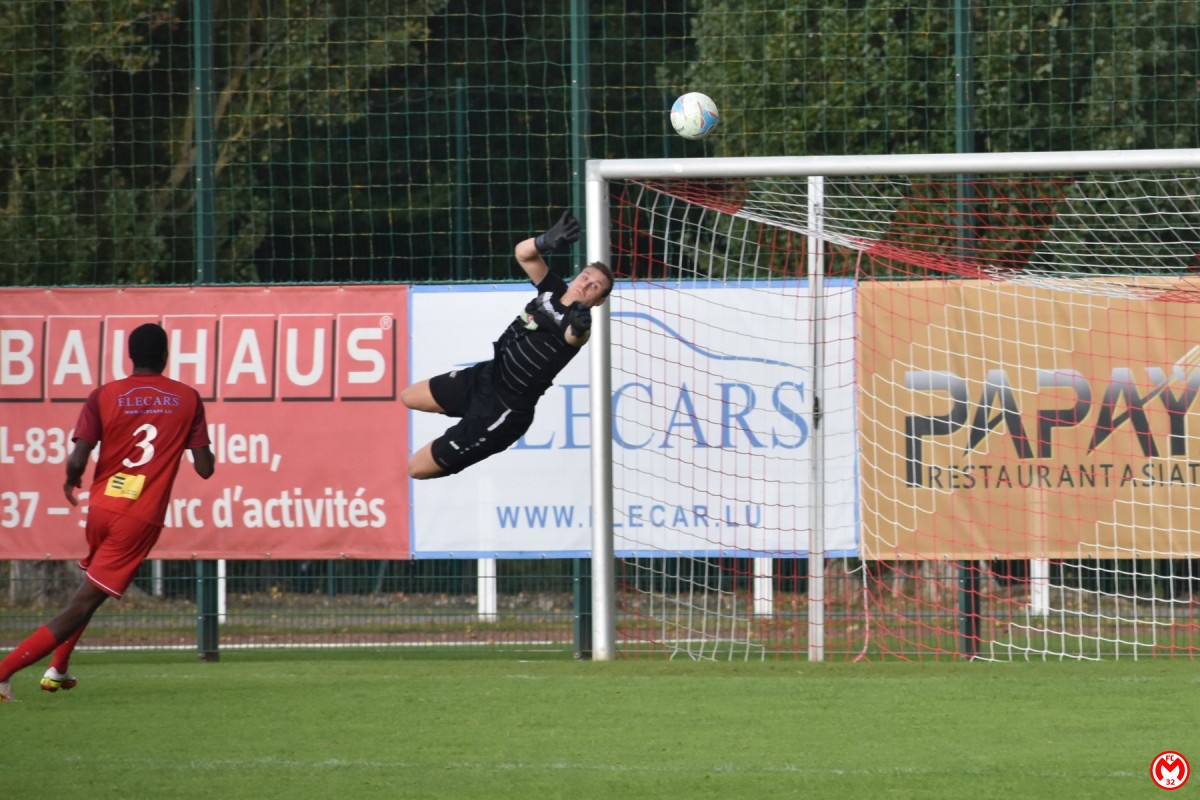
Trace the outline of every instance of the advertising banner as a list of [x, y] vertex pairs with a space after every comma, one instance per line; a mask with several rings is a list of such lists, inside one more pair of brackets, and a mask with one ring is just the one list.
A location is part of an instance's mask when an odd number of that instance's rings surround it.
[[1131, 285], [1164, 297], [1162, 283], [1125, 281], [1108, 296], [1084, 295], [991, 281], [868, 282], [859, 286], [859, 392], [864, 557], [885, 559], [1118, 558], [1195, 555], [1200, 474], [1193, 406], [1200, 387], [1200, 311], [1195, 304], [1122, 298]]
[[[396, 398], [407, 375], [407, 286], [244, 287], [0, 290], [0, 559], [76, 558], [82, 555], [86, 497], [77, 509], [68, 504], [62, 490], [71, 432], [86, 396], [99, 384], [128, 375], [127, 334], [143, 322], [159, 322], [167, 330], [171, 349], [166, 375], [196, 387], [205, 402], [217, 471], [210, 481], [201, 481], [186, 463], [181, 468], [156, 558], [408, 558], [407, 412]], [[85, 493], [91, 480], [90, 468], [83, 479]]]
[[[812, 358], [808, 288], [780, 283], [773, 292], [751, 285], [698, 284], [618, 286], [610, 300], [613, 319], [612, 396], [616, 547], [618, 554], [801, 555], [807, 552], [811, 490]], [[581, 557], [591, 551], [591, 417], [588, 344], [567, 367], [539, 403], [533, 427], [514, 447], [452, 477], [413, 483], [413, 552], [418, 557]], [[492, 343], [534, 293], [528, 284], [412, 288], [412, 376], [415, 381], [492, 358]], [[825, 432], [838, 445], [826, 455], [826, 550], [835, 555], [856, 553], [852, 286], [844, 284], [829, 290], [826, 337], [841, 344], [828, 352]], [[438, 415], [412, 414], [413, 450], [441, 434], [454, 420]]]

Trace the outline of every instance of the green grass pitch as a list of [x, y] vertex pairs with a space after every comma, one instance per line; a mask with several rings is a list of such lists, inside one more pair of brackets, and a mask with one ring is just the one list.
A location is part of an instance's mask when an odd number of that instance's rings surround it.
[[[729, 798], [1147, 798], [1164, 796], [1148, 777], [1154, 755], [1176, 749], [1200, 768], [1200, 670], [1189, 661], [1077, 663], [705, 663], [653, 661], [577, 662], [557, 653], [460, 654], [392, 651], [225, 652], [220, 663], [200, 663], [187, 654], [78, 653], [71, 669], [81, 678], [77, 689], [52, 695], [37, 690], [42, 664], [14, 676], [18, 702], [0, 706], [0, 797], [177, 798], [439, 798]], [[1177, 794], [1200, 796], [1200, 778]]]

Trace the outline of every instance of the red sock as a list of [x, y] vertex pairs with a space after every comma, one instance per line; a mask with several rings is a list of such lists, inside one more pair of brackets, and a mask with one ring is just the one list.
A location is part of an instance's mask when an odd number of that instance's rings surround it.
[[67, 673], [69, 661], [79, 639], [86, 627], [85, 625], [74, 632], [71, 636], [56, 647], [54, 651], [50, 666], [57, 670], [61, 675]]
[[45, 625], [40, 627], [0, 662], [0, 681], [6, 681], [16, 672], [40, 660], [53, 651], [59, 643], [55, 637]]

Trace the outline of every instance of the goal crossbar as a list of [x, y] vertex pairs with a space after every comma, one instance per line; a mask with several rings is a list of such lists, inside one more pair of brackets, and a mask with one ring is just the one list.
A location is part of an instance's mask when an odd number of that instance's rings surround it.
[[931, 175], [1061, 172], [1105, 170], [1160, 169], [1200, 169], [1200, 147], [1155, 150], [1068, 151], [954, 154], [950, 153], [859, 156], [804, 156], [649, 159], [600, 159], [588, 161], [586, 174], [588, 182], [631, 179], [796, 177], [800, 176]]

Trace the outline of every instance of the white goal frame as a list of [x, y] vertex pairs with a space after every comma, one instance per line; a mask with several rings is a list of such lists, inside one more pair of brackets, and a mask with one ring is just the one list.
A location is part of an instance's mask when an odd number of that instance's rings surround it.
[[[609, 181], [632, 179], [766, 178], [771, 177], [809, 178], [807, 233], [811, 233], [808, 266], [816, 318], [821, 314], [815, 299], [822, 297], [821, 208], [822, 178], [829, 176], [960, 175], [1172, 169], [1200, 170], [1200, 149], [1133, 150], [954, 154], [914, 154], [877, 156], [760, 157], [587, 160], [585, 181], [587, 261], [611, 262]], [[594, 310], [590, 354], [592, 533], [592, 659], [606, 661], [616, 658], [616, 600], [614, 539], [611, 396], [611, 335], [608, 303]], [[823, 434], [819, 427], [812, 431], [814, 495], [811, 499], [812, 526], [809, 545], [809, 661], [824, 660], [824, 592], [823, 557], [825, 551], [822, 526]], [[814, 320], [814, 394], [821, 391], [822, 344], [818, 318]]]

